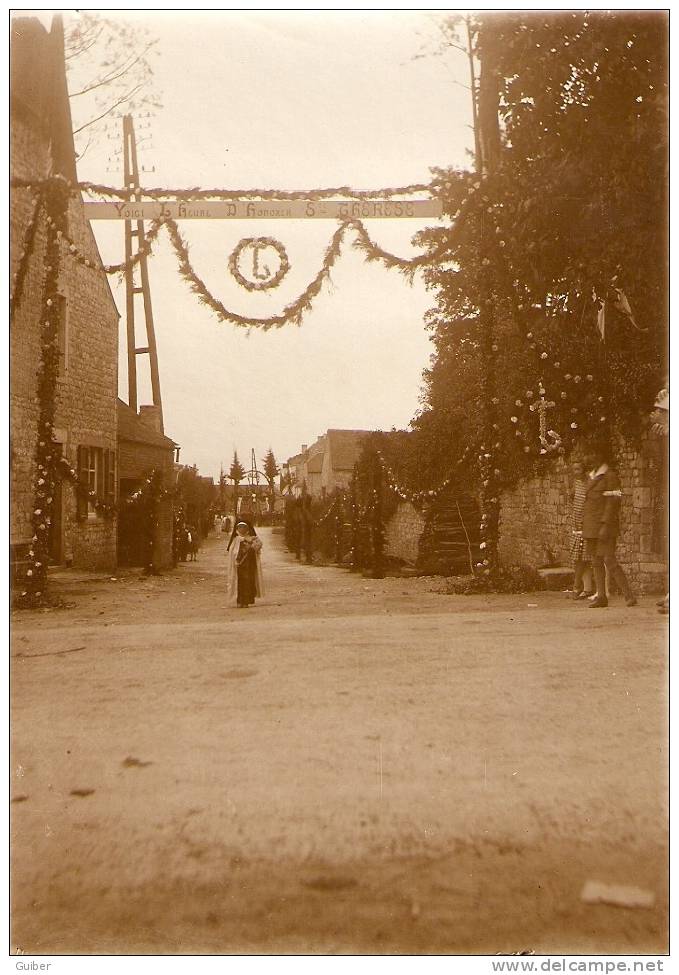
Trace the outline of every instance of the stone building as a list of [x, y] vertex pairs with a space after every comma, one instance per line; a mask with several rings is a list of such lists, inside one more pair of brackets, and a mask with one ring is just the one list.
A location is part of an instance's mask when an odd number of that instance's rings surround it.
[[128, 500], [142, 488], [155, 471], [158, 486], [169, 491], [174, 487], [177, 445], [160, 431], [160, 418], [157, 407], [141, 406], [139, 414], [118, 398], [117, 403], [118, 432], [117, 437], [118, 448], [119, 498], [118, 551], [119, 563], [123, 565], [145, 566], [151, 564], [158, 570], [170, 568], [174, 564], [173, 545], [174, 515], [172, 498], [168, 495], [156, 502], [151, 533], [144, 512]]
[[[84, 216], [81, 198], [72, 195], [68, 211], [68, 232], [80, 253], [93, 264], [90, 268], [69, 259], [68, 249], [63, 244], [59, 290], [60, 318], [59, 337], [60, 362], [57, 389], [54, 434], [58, 452], [102, 500], [116, 500], [116, 413], [119, 317], [91, 228]], [[55, 18], [49, 32], [36, 19], [19, 17], [11, 22], [10, 82], [10, 166], [12, 179], [39, 181], [58, 172], [74, 183], [77, 179], [65, 69], [61, 19]], [[10, 478], [11, 500], [10, 543], [15, 562], [31, 546], [38, 414], [38, 377], [41, 361], [41, 314], [46, 242], [45, 210], [37, 214], [34, 243], [20, 300], [14, 307], [10, 327]], [[116, 565], [116, 518], [104, 516], [90, 503], [78, 503], [69, 481], [61, 481], [54, 496], [50, 543], [52, 561], [89, 569], [110, 570]], [[35, 194], [31, 188], [12, 188], [10, 202], [10, 273], [18, 271], [24, 237], [36, 211]]]
[[299, 496], [305, 491], [315, 498], [321, 498], [339, 489], [349, 488], [354, 466], [360, 455], [363, 442], [372, 431], [329, 429], [310, 446], [303, 445], [300, 453], [288, 459], [287, 466], [290, 474], [293, 495]]

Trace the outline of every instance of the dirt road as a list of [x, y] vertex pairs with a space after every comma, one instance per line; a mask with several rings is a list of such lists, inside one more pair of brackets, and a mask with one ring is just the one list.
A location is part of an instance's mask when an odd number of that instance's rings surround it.
[[[437, 579], [364, 579], [340, 569], [302, 566], [283, 551], [281, 537], [263, 529], [267, 597], [248, 611], [225, 606], [225, 540], [210, 538], [195, 562], [157, 579], [129, 572], [116, 580], [80, 580], [71, 573], [55, 583], [71, 608], [14, 615], [12, 651], [13, 740], [12, 814], [15, 945], [23, 952], [263, 952], [460, 953], [473, 952], [661, 952], [666, 947], [666, 623], [649, 597], [637, 607], [592, 611], [557, 594], [475, 597], [442, 595]], [[655, 893], [655, 907], [645, 910], [581, 903], [580, 892], [587, 879], [644, 887]]]

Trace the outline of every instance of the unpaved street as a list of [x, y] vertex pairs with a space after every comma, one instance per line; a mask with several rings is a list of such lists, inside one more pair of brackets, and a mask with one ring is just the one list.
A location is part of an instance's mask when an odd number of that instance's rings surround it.
[[[666, 696], [666, 623], [649, 597], [627, 610], [618, 597], [608, 610], [592, 611], [555, 593], [477, 597], [443, 596], [441, 579], [365, 579], [341, 569], [300, 566], [283, 549], [281, 536], [262, 529], [267, 597], [248, 611], [225, 606], [225, 536], [208, 540], [197, 561], [158, 579], [128, 571], [115, 581], [60, 578], [55, 586], [70, 608], [13, 615], [13, 941], [22, 952], [414, 952], [660, 952], [666, 948], [665, 832]], [[588, 878], [653, 890], [657, 905], [648, 910], [581, 903], [580, 892]]]

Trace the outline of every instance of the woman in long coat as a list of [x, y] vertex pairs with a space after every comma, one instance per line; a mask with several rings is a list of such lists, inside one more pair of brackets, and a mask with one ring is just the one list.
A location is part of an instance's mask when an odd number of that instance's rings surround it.
[[254, 604], [256, 596], [261, 598], [264, 591], [261, 564], [261, 556], [262, 542], [250, 521], [242, 518], [236, 522], [227, 547], [228, 559], [228, 597], [231, 604], [235, 603], [239, 608], [246, 608]]

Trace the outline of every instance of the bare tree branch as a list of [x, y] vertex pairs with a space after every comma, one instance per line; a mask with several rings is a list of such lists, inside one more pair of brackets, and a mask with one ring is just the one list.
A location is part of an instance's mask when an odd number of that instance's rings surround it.
[[109, 115], [116, 108], [132, 97], [143, 87], [143, 83], [140, 83], [133, 89], [123, 96], [116, 102], [111, 105], [104, 113], [82, 125], [73, 131], [74, 136], [89, 126], [94, 124]]
[[78, 161], [82, 160], [90, 147], [92, 140], [91, 135], [88, 139], [86, 144], [82, 151], [76, 154]]
[[88, 43], [83, 44], [79, 47], [75, 48], [71, 53], [65, 54], [65, 61], [69, 61], [83, 55], [95, 45], [106, 28], [106, 22], [102, 23], [102, 24], [92, 40]]
[[70, 97], [75, 97], [92, 91], [115, 81], [127, 74], [134, 66], [144, 58], [147, 52], [158, 42], [154, 40], [148, 44], [146, 48], [139, 55], [126, 65], [119, 70], [116, 68], [109, 74], [76, 92], [70, 93]]

